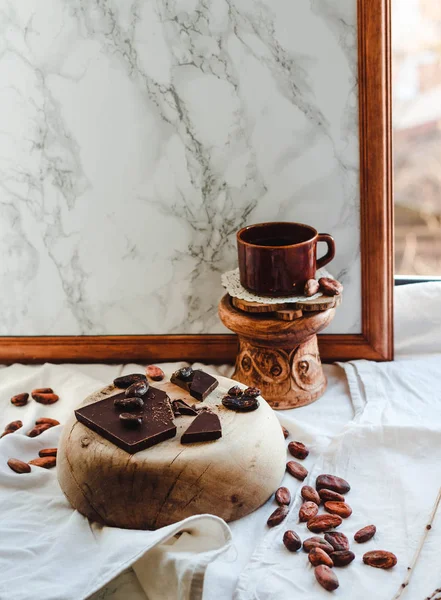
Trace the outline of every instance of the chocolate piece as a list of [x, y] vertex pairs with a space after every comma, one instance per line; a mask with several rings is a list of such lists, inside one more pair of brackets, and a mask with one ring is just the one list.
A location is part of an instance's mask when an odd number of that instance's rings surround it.
[[143, 418], [139, 414], [135, 414], [126, 412], [119, 414], [119, 418], [125, 427], [135, 428], [140, 426], [142, 424]]
[[228, 409], [233, 410], [239, 412], [247, 412], [255, 410], [259, 407], [259, 400], [255, 397], [247, 397], [243, 395], [239, 397], [236, 397], [227, 395], [222, 398], [222, 404]]
[[143, 417], [141, 424], [135, 428], [127, 428], [120, 420], [118, 414], [115, 410], [114, 403], [118, 398], [125, 399], [124, 392], [80, 408], [75, 411], [76, 419], [108, 440], [129, 453], [134, 453], [159, 443], [176, 435], [176, 427], [173, 422], [173, 415], [167, 394], [161, 390], [150, 387], [144, 399], [144, 407], [135, 414]]
[[172, 406], [173, 412], [175, 416], [186, 415], [195, 416], [197, 415], [197, 411], [182, 400], [180, 399], [172, 401]]
[[134, 383], [140, 381], [146, 381], [146, 377], [144, 374], [134, 373], [136, 374], [131, 374], [123, 376], [117, 377], [119, 378], [114, 379], [113, 383], [115, 387], [117, 387], [121, 389], [125, 389]]
[[146, 379], [145, 381], [139, 381], [132, 384], [127, 388], [125, 392], [125, 396], [129, 398], [134, 396], [139, 397], [144, 396], [147, 392], [149, 388], [149, 384]]
[[219, 384], [217, 379], [201, 370], [193, 371], [192, 367], [185, 367], [175, 371], [171, 377], [171, 382], [189, 392], [191, 396], [200, 401], [203, 401]]
[[210, 411], [201, 411], [181, 437], [181, 443], [183, 444], [201, 442], [216, 440], [222, 436], [221, 424], [218, 415]]
[[218, 387], [219, 383], [217, 379], [201, 370], [195, 370], [193, 378], [189, 390], [191, 396], [200, 401], [205, 400], [210, 393], [217, 387]]
[[144, 405], [144, 401], [138, 397], [126, 398], [128, 397], [119, 397], [114, 400], [114, 405], [116, 409], [127, 411], [138, 410], [142, 409]]

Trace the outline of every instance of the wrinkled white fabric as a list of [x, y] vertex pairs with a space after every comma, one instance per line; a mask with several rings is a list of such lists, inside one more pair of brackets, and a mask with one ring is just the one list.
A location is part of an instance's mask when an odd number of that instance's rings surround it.
[[[148, 600], [196, 599], [202, 597], [203, 579], [206, 565], [229, 546], [231, 537], [228, 526], [220, 519], [211, 515], [196, 516], [153, 532], [118, 529], [92, 524], [69, 505], [57, 482], [56, 471], [33, 467], [31, 473], [18, 475], [6, 465], [8, 458], [13, 457], [28, 461], [38, 456], [39, 449], [57, 446], [62, 426], [53, 427], [34, 439], [25, 435], [39, 416], [54, 417], [62, 423], [86, 396], [107, 384], [121, 372], [121, 367], [57, 365], [29, 366], [16, 365], [0, 370], [0, 429], [13, 420], [22, 419], [24, 428], [0, 440], [0, 600], [29, 600], [35, 598], [46, 600], [80, 600], [87, 597], [132, 564]], [[8, 401], [12, 395], [44, 386], [51, 386], [60, 394], [60, 401], [49, 407], [32, 401], [25, 407], [15, 407]], [[140, 367], [129, 365], [124, 368], [124, 373], [139, 371]], [[94, 372], [98, 378], [89, 377]]]
[[394, 317], [395, 353], [396, 360], [404, 357], [437, 353], [441, 355], [441, 282], [428, 282], [416, 284], [395, 287], [395, 313]]
[[[436, 356], [417, 358], [391, 363], [378, 364], [365, 361], [357, 361], [343, 365], [348, 378], [354, 414], [339, 433], [330, 438], [326, 420], [304, 422], [295, 417], [285, 420], [293, 438], [308, 442], [311, 448], [310, 456], [303, 463], [309, 471], [308, 477], [302, 484], [286, 474], [283, 482], [291, 491], [294, 498], [288, 518], [279, 526], [267, 531], [240, 578], [235, 595], [236, 600], [270, 600], [303, 597], [314, 600], [328, 597], [328, 593], [317, 584], [305, 553], [292, 554], [283, 547], [282, 538], [284, 531], [292, 528], [304, 539], [312, 535], [303, 523], [298, 523], [298, 511], [301, 503], [300, 490], [304, 484], [314, 485], [318, 473], [329, 473], [338, 475], [348, 480], [352, 487], [346, 498], [354, 514], [338, 528], [352, 540], [352, 549], [357, 558], [346, 569], [335, 569], [341, 584], [334, 597], [355, 600], [391, 600], [407, 573], [407, 568], [422, 537], [441, 484], [441, 356]], [[403, 600], [427, 599], [441, 584], [441, 556], [438, 550], [441, 543], [441, 516], [437, 515], [410, 584], [403, 595]], [[388, 572], [363, 565], [362, 558], [365, 551], [380, 549], [392, 551], [398, 558], [398, 565]], [[365, 545], [353, 542], [353, 535], [358, 529], [372, 523], [377, 526], [377, 535]], [[275, 507], [270, 501], [265, 508], [268, 516]]]
[[[441, 284], [421, 284], [396, 288], [395, 321], [396, 363], [380, 364], [358, 361], [341, 366], [327, 365], [328, 388], [323, 398], [304, 408], [276, 413], [291, 433], [290, 439], [298, 439], [310, 445], [311, 453], [305, 464], [310, 471], [309, 482], [320, 472], [331, 471], [348, 478], [353, 487], [347, 498], [355, 513], [340, 529], [351, 535], [359, 527], [374, 522], [379, 529], [375, 538], [366, 545], [352, 544], [357, 557], [352, 566], [336, 570], [341, 586], [331, 596], [345, 600], [391, 599], [404, 576], [409, 561], [420, 538], [440, 484], [441, 432]], [[289, 526], [305, 537], [311, 535], [297, 520], [301, 483], [286, 475], [284, 484], [291, 488], [294, 500], [289, 520], [274, 530], [267, 530], [266, 519], [275, 507], [273, 499], [247, 517], [230, 524], [234, 543], [229, 542], [229, 528], [219, 520], [198, 521], [176, 540], [171, 527], [152, 533], [93, 527], [69, 506], [57, 487], [54, 471], [39, 471], [33, 481], [4, 470], [4, 459], [17, 450], [22, 458], [31, 459], [41, 447], [57, 444], [59, 426], [32, 440], [22, 436], [6, 436], [0, 443], [0, 600], [41, 598], [62, 600], [84, 598], [132, 563], [144, 591], [128, 596], [123, 588], [114, 594], [110, 585], [104, 597], [114, 600], [200, 598], [203, 584], [203, 600], [228, 600], [236, 594], [237, 600], [260, 600], [301, 597], [312, 600], [331, 597], [316, 584], [304, 552], [293, 555], [285, 551], [280, 538]], [[121, 374], [121, 367], [104, 365], [28, 366], [15, 365], [0, 370], [0, 426], [25, 414], [25, 431], [39, 415], [53, 416], [61, 419], [87, 395]], [[438, 516], [428, 537], [409, 588], [403, 595], [403, 600], [423, 600], [441, 585], [440, 533], [441, 522]], [[32, 405], [18, 409], [8, 404], [11, 394], [49, 384], [62, 393], [62, 401], [50, 408]], [[389, 549], [398, 555], [398, 566], [388, 573], [362, 565], [361, 554], [373, 548]], [[232, 375], [230, 365], [210, 369], [224, 376]], [[124, 374], [140, 369], [134, 365], [125, 366]], [[178, 365], [165, 365], [168, 374]]]

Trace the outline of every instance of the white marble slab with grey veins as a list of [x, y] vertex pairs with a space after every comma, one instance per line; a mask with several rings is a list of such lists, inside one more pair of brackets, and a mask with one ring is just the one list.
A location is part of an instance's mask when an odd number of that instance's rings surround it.
[[245, 224], [269, 220], [292, 220], [308, 223], [336, 237], [338, 256], [329, 268], [345, 285], [345, 301], [328, 332], [360, 332], [360, 284], [356, 32], [356, 0], [73, 0], [0, 0], [0, 335], [208, 333], [225, 331], [217, 316], [217, 303], [223, 292], [219, 276], [236, 265], [235, 231]]

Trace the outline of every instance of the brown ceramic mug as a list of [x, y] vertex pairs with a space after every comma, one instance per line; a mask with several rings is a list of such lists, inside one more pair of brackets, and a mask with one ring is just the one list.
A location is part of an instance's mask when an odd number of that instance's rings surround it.
[[[241, 283], [245, 288], [254, 293], [273, 297], [297, 294], [303, 294], [304, 286], [307, 280], [315, 277], [316, 269], [325, 266], [335, 257], [335, 242], [331, 235], [317, 232], [313, 227], [299, 223], [283, 222], [270, 222], [247, 226], [237, 232], [237, 238], [240, 278]], [[325, 242], [329, 248], [327, 252], [322, 258], [316, 259], [317, 242]]]

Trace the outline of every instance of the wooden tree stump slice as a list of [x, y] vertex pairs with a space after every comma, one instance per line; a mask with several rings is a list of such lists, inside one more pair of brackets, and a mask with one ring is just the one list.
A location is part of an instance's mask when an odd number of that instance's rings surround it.
[[326, 311], [332, 308], [339, 306], [343, 297], [339, 295], [337, 296], [324, 296], [314, 299], [307, 299], [296, 302], [289, 303], [285, 302], [279, 302], [274, 304], [253, 302], [233, 297], [231, 297], [231, 301], [234, 307], [243, 312], [255, 314], [265, 314], [274, 313], [276, 318], [284, 320], [294, 320], [291, 318], [285, 318], [285, 311], [294, 311], [298, 314], [294, 318], [298, 318], [305, 312], [315, 312]]
[[[190, 404], [206, 405], [219, 415], [222, 427], [222, 438], [216, 441], [183, 445], [179, 442], [181, 437], [194, 418], [189, 416], [176, 417], [177, 436], [133, 455], [127, 453], [77, 421], [74, 415], [65, 426], [58, 451], [57, 468], [60, 486], [74, 508], [90, 519], [111, 526], [139, 529], [156, 529], [196, 514], [210, 513], [229, 521], [245, 516], [264, 504], [279, 485], [285, 471], [286, 453], [285, 442], [279, 422], [269, 405], [262, 399], [257, 410], [247, 413], [237, 413], [222, 406], [221, 398], [236, 381], [218, 376], [220, 386], [202, 403], [198, 403], [183, 390], [170, 383], [152, 385], [166, 391], [171, 400], [182, 399]], [[83, 405], [95, 402], [117, 392], [113, 385], [87, 397]]]

